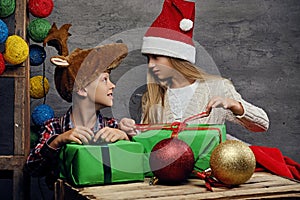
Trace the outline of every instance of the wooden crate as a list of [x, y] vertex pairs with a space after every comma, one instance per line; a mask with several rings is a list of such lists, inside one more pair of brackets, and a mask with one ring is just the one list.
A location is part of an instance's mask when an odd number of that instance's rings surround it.
[[[29, 178], [23, 171], [24, 164], [30, 150], [30, 107], [29, 84], [29, 58], [26, 61], [18, 66], [6, 66], [6, 70], [0, 77], [0, 81], [7, 80], [12, 81], [14, 91], [6, 91], [1, 93], [9, 92], [13, 92], [13, 101], [10, 102], [13, 109], [12, 120], [6, 122], [11, 125], [11, 131], [14, 133], [9, 133], [12, 137], [13, 145], [11, 154], [0, 155], [0, 172], [11, 172], [12, 186], [12, 199], [29, 199]], [[10, 22], [15, 24], [10, 24], [14, 29], [13, 33], [20, 36], [24, 39], [26, 39], [26, 28], [28, 23], [27, 0], [16, 0], [16, 8], [14, 13], [11, 17]], [[0, 111], [3, 119], [5, 120], [5, 116], [9, 114], [2, 111]], [[2, 135], [7, 134], [5, 130], [0, 130]], [[1, 96], [2, 101], [7, 96]], [[3, 85], [2, 89], [6, 89]], [[6, 141], [2, 141], [3, 144]]]
[[296, 199], [300, 198], [300, 183], [294, 180], [291, 180], [264, 172], [256, 172], [249, 181], [236, 187], [232, 188], [214, 187], [212, 192], [206, 190], [204, 181], [199, 179], [190, 179], [188, 183], [174, 186], [158, 185], [149, 185], [149, 179], [147, 179], [143, 182], [124, 184], [116, 184], [110, 185], [75, 188], [60, 179], [57, 183], [56, 181], [55, 194], [55, 199], [58, 200], [70, 199], [75, 200], [100, 199], [104, 200], [130, 199], [171, 199], [169, 200], [178, 199], [254, 199], [272, 199], [291, 198]]

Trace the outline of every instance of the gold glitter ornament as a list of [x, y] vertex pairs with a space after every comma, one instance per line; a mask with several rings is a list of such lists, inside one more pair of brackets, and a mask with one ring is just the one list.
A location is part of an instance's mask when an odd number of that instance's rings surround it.
[[49, 89], [49, 83], [47, 78], [42, 76], [35, 76], [31, 78], [30, 79], [30, 96], [33, 98], [38, 99], [42, 98], [48, 93]]
[[256, 166], [256, 162], [255, 157], [251, 149], [244, 143], [240, 141], [232, 140], [227, 140], [216, 147], [213, 151], [211, 155], [210, 161], [210, 165], [212, 172], [213, 176], [223, 183], [230, 185], [239, 185], [244, 183], [250, 179], [254, 172]]

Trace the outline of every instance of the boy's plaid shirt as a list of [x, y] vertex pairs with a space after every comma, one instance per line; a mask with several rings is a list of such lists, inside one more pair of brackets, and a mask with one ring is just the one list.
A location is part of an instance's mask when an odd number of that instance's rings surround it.
[[[60, 149], [54, 149], [48, 145], [58, 136], [58, 135], [67, 131], [74, 127], [71, 120], [71, 113], [72, 109], [71, 107], [64, 116], [60, 118], [54, 118], [47, 121], [45, 123], [42, 130], [41, 130], [39, 142], [31, 151], [27, 159], [26, 166], [26, 171], [30, 173], [33, 176], [44, 176], [55, 171], [56, 171]], [[94, 129], [94, 133], [106, 126], [113, 128], [117, 128], [118, 126], [117, 121], [112, 118], [104, 118], [98, 110], [97, 114], [98, 120]]]

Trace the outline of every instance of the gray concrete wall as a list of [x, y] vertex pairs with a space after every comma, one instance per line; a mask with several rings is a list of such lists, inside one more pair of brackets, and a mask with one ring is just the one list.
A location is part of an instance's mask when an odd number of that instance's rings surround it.
[[[265, 109], [270, 119], [270, 129], [265, 133], [252, 133], [237, 125], [227, 124], [228, 132], [252, 144], [279, 148], [285, 154], [300, 163], [300, 142], [300, 118], [299, 113], [300, 91], [299, 81], [300, 69], [299, 47], [300, 43], [300, 0], [196, 0], [196, 18], [194, 36], [199, 53], [197, 63], [206, 70], [231, 79], [238, 90], [246, 100]], [[137, 119], [138, 93], [143, 85], [146, 61], [140, 54], [139, 46], [143, 32], [152, 22], [160, 12], [164, 0], [88, 0], [84, 1], [54, 0], [55, 6], [51, 15], [47, 18], [51, 23], [56, 22], [59, 27], [65, 23], [72, 23], [70, 30], [72, 35], [69, 39], [69, 49], [72, 50], [77, 47], [90, 48], [104, 42], [115, 41], [121, 39], [129, 45], [130, 53], [118, 69], [112, 72], [112, 79], [117, 85], [115, 93], [115, 104], [112, 110], [106, 110], [106, 115], [112, 115], [118, 118], [127, 115]], [[49, 62], [49, 58], [57, 53], [52, 47], [46, 47], [47, 54], [46, 67], [46, 75], [52, 85], [45, 102], [52, 106], [58, 116], [63, 114], [70, 105], [63, 102], [57, 94], [53, 84], [53, 73], [54, 67]], [[38, 179], [32, 179], [32, 199], [41, 199], [41, 193], [47, 199], [52, 199], [51, 195], [44, 185], [43, 178], [38, 184]], [[42, 75], [42, 66], [31, 67], [31, 76]], [[31, 104], [32, 109], [44, 101], [32, 99]], [[43, 193], [38, 190], [40, 183]]]
[[[279, 148], [285, 154], [300, 163], [300, 158], [297, 154], [300, 150], [300, 123], [299, 108], [300, 92], [299, 79], [300, 71], [299, 64], [300, 26], [299, 22], [300, 16], [300, 1], [296, 0], [196, 0], [196, 16], [194, 38], [201, 53], [197, 60], [199, 65], [209, 71], [210, 70], [232, 80], [237, 89], [246, 100], [262, 108], [268, 113], [270, 120], [270, 129], [265, 133], [252, 133], [237, 125], [227, 124], [230, 133], [252, 144]], [[112, 78], [121, 89], [115, 91], [115, 105], [112, 111], [106, 110], [107, 114], [116, 115], [117, 118], [132, 114], [134, 118], [138, 118], [132, 110], [128, 110], [128, 106], [139, 102], [128, 103], [128, 99], [137, 88], [143, 85], [144, 75], [146, 71], [145, 58], [140, 55], [139, 47], [144, 29], [151, 24], [161, 10], [163, 0], [89, 0], [85, 1], [55, 0], [55, 6], [51, 15], [47, 18], [51, 23], [55, 22], [59, 26], [65, 23], [72, 23], [70, 30], [72, 35], [69, 39], [69, 49], [72, 50], [77, 47], [88, 48], [107, 42], [121, 40], [129, 45], [130, 51], [128, 56], [117, 70], [113, 71]], [[52, 47], [47, 47], [46, 76], [51, 82], [51, 87], [46, 102], [53, 107], [57, 115], [63, 114], [70, 105], [63, 102], [57, 94], [53, 84], [53, 72], [54, 66], [49, 63], [49, 58], [57, 53]], [[42, 75], [42, 66], [31, 67], [31, 75]], [[31, 100], [32, 108], [42, 102], [42, 100]], [[123, 91], [131, 87], [135, 87], [133, 91]], [[137, 94], [132, 96], [138, 98]]]

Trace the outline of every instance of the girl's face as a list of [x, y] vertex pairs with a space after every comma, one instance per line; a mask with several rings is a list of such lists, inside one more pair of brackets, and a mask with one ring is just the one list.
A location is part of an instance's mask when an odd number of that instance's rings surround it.
[[161, 80], [165, 80], [169, 78], [172, 78], [174, 74], [174, 70], [175, 71], [170, 62], [168, 58], [163, 56], [159, 56], [150, 54], [148, 56], [147, 54], [148, 60], [148, 68], [149, 70], [153, 75], [154, 76]]
[[86, 88], [87, 96], [91, 101], [95, 102], [95, 104], [99, 104], [105, 107], [111, 107], [113, 104], [113, 90], [115, 87], [115, 85], [110, 81], [109, 77], [109, 73], [101, 73], [98, 79], [97, 79], [89, 84]]

